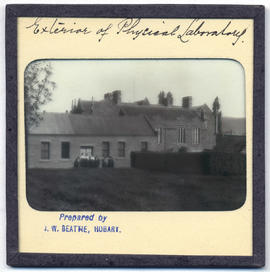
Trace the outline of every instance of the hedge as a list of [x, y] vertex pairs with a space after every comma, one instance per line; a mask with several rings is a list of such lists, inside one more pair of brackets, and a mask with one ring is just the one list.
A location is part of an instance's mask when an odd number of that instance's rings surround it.
[[131, 167], [149, 170], [165, 171], [166, 172], [188, 174], [201, 174], [224, 175], [245, 175], [246, 171], [246, 158], [245, 154], [237, 153], [211, 152], [189, 153], [173, 153], [151, 152], [131, 152]]
[[210, 158], [210, 163], [209, 161], [210, 169], [210, 173], [214, 175], [219, 175], [217, 174], [226, 175], [245, 175], [246, 173], [246, 155], [241, 153], [234, 153], [216, 152], [212, 152]]

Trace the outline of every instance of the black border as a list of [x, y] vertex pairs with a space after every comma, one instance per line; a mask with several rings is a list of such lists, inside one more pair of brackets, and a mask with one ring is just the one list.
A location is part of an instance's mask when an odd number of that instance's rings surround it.
[[[6, 12], [6, 133], [6, 163], [7, 235], [7, 264], [11, 266], [60, 267], [83, 267], [87, 266], [96, 267], [263, 267], [265, 262], [265, 173], [264, 128], [264, 100], [265, 58], [264, 54], [265, 44], [264, 39], [265, 15], [264, 6], [253, 5], [156, 5], [149, 5], [6, 5]], [[229, 18], [254, 19], [254, 63], [253, 126], [253, 256], [197, 256], [147, 255], [87, 254], [54, 254], [20, 253], [18, 249], [18, 218], [17, 179], [18, 175], [17, 167], [17, 37], [17, 17], [105, 17], [116, 18], [121, 17], [138, 18]]]

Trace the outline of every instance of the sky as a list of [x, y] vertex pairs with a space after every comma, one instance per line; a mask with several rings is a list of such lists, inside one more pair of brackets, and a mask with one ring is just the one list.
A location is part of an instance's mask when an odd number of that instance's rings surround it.
[[232, 117], [245, 117], [245, 88], [244, 71], [241, 65], [237, 62], [232, 60], [212, 59], [171, 59], [153, 60], [149, 59], [131, 60], [117, 60], [50, 60], [53, 74], [50, 79], [55, 82], [57, 86], [53, 92], [52, 101], [46, 105], [41, 109], [50, 112], [64, 112], [71, 109], [71, 103], [72, 99], [78, 99], [91, 100], [92, 98], [96, 101], [103, 99], [104, 93], [110, 92], [114, 90], [122, 90], [122, 102], [131, 102], [143, 99], [147, 97], [151, 103], [157, 104], [159, 91], [172, 92], [174, 100], [174, 105], [181, 105], [183, 96], [192, 96], [194, 106], [206, 103], [211, 109], [214, 98], [218, 95], [223, 116]]

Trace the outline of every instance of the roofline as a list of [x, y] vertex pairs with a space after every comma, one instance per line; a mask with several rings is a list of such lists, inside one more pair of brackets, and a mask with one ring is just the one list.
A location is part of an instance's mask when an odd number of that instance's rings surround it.
[[227, 118], [241, 120], [246, 120], [246, 117], [234, 117], [226, 116], [222, 116], [222, 118]]
[[[144, 101], [145, 99], [145, 98], [140, 100], [132, 102], [122, 102], [118, 104], [115, 105], [120, 107], [122, 106], [126, 107], [124, 106], [142, 107], [140, 108], [144, 107], [147, 108], [152, 106], [156, 108], [173, 109], [177, 110], [178, 109], [183, 109], [187, 110], [199, 108], [205, 105], [211, 110], [207, 104], [205, 103], [201, 105], [193, 106], [189, 108], [186, 108], [179, 105], [174, 105], [168, 106], [157, 104], [141, 105], [135, 104], [139, 101]], [[106, 101], [106, 99], [103, 99], [99, 100], [94, 100], [93, 102], [97, 103]], [[87, 102], [91, 103], [92, 102], [91, 100], [87, 100], [81, 99], [81, 102]]]
[[172, 109], [177, 110], [181, 109], [188, 110], [194, 110], [201, 107], [205, 105], [210, 109], [208, 105], [206, 104], [199, 105], [197, 106], [193, 106], [189, 108], [187, 108], [180, 106], [174, 105], [170, 106], [166, 106], [158, 104], [141, 105], [135, 104], [137, 102], [123, 102], [119, 104], [117, 104], [117, 106], [122, 107], [127, 107], [132, 106], [130, 107], [145, 108], [151, 108], [151, 106], [155, 108], [166, 109]]
[[146, 115], [143, 115], [144, 118], [147, 123], [154, 133], [155, 136], [156, 134], [156, 132], [150, 121]]

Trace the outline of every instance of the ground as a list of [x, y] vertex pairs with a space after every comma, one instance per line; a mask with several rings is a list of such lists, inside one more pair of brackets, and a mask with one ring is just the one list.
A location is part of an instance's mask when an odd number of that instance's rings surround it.
[[107, 168], [103, 169], [97, 169], [81, 168], [79, 169], [31, 169], [27, 171], [27, 198], [30, 205], [34, 208], [39, 210], [62, 211], [70, 211], [74, 210], [81, 211], [85, 210], [92, 211], [191, 211], [235, 210], [245, 203], [246, 191], [246, 180], [244, 176], [218, 176], [188, 175], [174, 174], [141, 170], [132, 168], [120, 169]]

